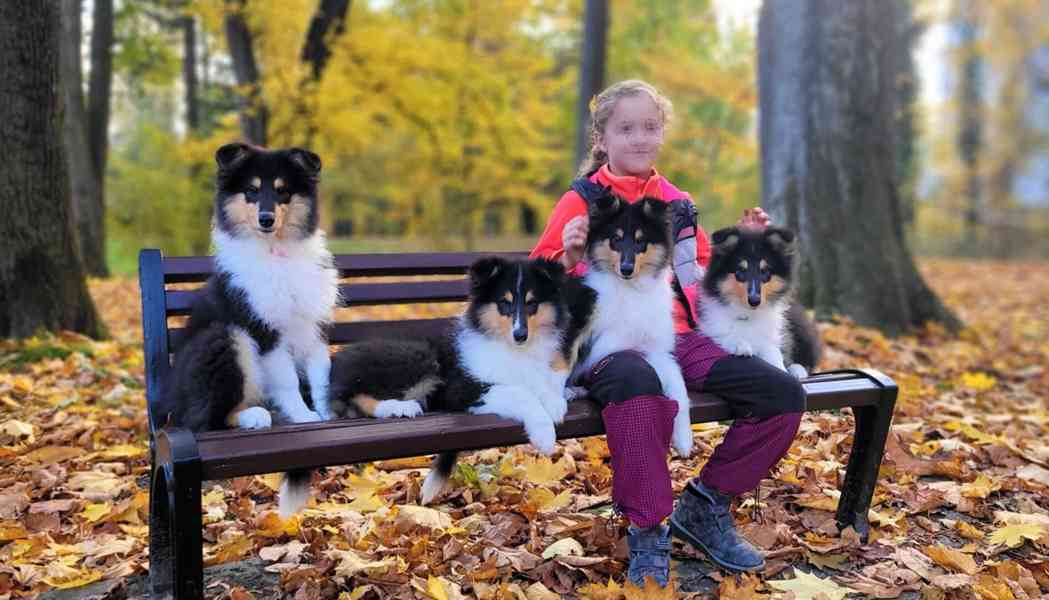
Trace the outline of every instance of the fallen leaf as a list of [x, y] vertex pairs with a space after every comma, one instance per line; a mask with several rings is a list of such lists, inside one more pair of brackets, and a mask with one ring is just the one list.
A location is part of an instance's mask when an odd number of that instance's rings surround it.
[[969, 575], [975, 574], [978, 568], [973, 558], [969, 555], [953, 549], [940, 545], [934, 546], [926, 546], [923, 550], [925, 554], [938, 564], [946, 568]]
[[1035, 524], [1025, 524], [1017, 523], [1004, 526], [987, 535], [988, 542], [994, 545], [1005, 545], [1011, 548], [1014, 548], [1023, 544], [1025, 539], [1033, 541], [1036, 541], [1049, 534], [1049, 530], [1041, 525]]
[[585, 552], [581, 544], [576, 540], [572, 538], [564, 538], [552, 544], [545, 549], [542, 554], [542, 559], [548, 559], [560, 556], [584, 556]]
[[822, 579], [799, 570], [795, 568], [795, 579], [780, 581], [782, 580], [766, 581], [768, 586], [783, 592], [792, 592], [797, 600], [816, 600], [821, 596], [829, 600], [842, 600], [846, 594], [852, 592], [851, 588], [844, 587], [829, 579]]
[[405, 532], [414, 527], [421, 527], [433, 530], [445, 530], [451, 528], [453, 524], [452, 517], [445, 512], [426, 507], [406, 504], [397, 507], [397, 514], [395, 518], [396, 527], [400, 532]]
[[68, 460], [86, 454], [82, 448], [70, 446], [47, 446], [32, 451], [22, 456], [23, 460], [32, 463], [36, 463], [45, 465]]

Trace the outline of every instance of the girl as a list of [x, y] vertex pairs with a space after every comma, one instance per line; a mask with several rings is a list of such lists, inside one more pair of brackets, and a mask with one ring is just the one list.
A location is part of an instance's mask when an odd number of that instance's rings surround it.
[[[635, 352], [616, 353], [601, 361], [582, 379], [592, 398], [603, 406], [602, 413], [610, 448], [621, 448], [612, 456], [614, 505], [629, 520], [628, 541], [630, 552], [628, 579], [641, 587], [648, 576], [665, 586], [669, 580], [670, 534], [705, 551], [715, 562], [731, 570], [746, 571], [762, 569], [765, 557], [736, 531], [731, 511], [733, 497], [754, 488], [787, 451], [798, 429], [805, 404], [805, 391], [795, 378], [757, 358], [730, 355], [692, 326], [698, 319], [691, 313], [703, 267], [710, 259], [710, 245], [695, 221], [695, 209], [687, 195], [670, 184], [654, 168], [671, 114], [671, 103], [649, 84], [633, 80], [616, 83], [597, 96], [591, 107], [591, 150], [579, 173], [580, 179], [560, 198], [532, 255], [560, 260], [571, 273], [580, 274], [587, 235], [587, 189], [609, 186], [630, 203], [647, 196], [674, 203], [674, 274], [689, 301], [675, 306], [676, 356], [689, 389], [716, 394], [730, 404], [736, 420], [698, 476], [689, 482], [675, 509], [666, 456], [676, 407], [673, 402], [652, 402], [664, 395], [652, 368]], [[740, 226], [762, 228], [769, 224], [769, 217], [759, 208], [745, 210]], [[651, 432], [668, 432], [662, 440]], [[670, 528], [662, 523], [670, 515]]]

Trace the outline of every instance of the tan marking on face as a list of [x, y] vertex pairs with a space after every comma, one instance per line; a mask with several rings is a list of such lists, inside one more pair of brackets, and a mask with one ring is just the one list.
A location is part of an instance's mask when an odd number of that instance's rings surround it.
[[241, 193], [232, 196], [228, 198], [223, 206], [223, 210], [225, 214], [227, 221], [232, 224], [235, 228], [246, 228], [246, 231], [254, 230], [257, 225], [258, 219], [258, 205], [255, 203], [248, 203], [245, 194]]
[[635, 231], [634, 239], [636, 243], [640, 243], [643, 238], [643, 232], [639, 229]]
[[275, 190], [279, 190], [283, 188], [285, 185], [285, 181], [281, 178], [276, 178], [274, 181], [273, 185]]
[[765, 259], [761, 259], [759, 263], [759, 269], [764, 270], [768, 269], [769, 268], [769, 264], [768, 263]]
[[293, 233], [289, 228], [285, 227], [289, 210], [289, 205], [281, 204], [276, 204], [275, 209], [275, 219], [274, 228], [277, 239], [283, 239]]
[[656, 244], [648, 244], [646, 250], [635, 255], [635, 264], [634, 275], [639, 276], [646, 272], [647, 269], [659, 269], [666, 257], [666, 254], [662, 247]]
[[746, 259], [742, 259], [739, 263], [739, 268], [745, 270], [749, 268], [749, 263]]
[[730, 301], [734, 301], [741, 306], [749, 306], [746, 285], [742, 282], [740, 282], [733, 277], [726, 277], [719, 285], [719, 291], [722, 296]]
[[352, 404], [363, 414], [370, 417], [374, 417], [379, 401], [371, 395], [363, 394], [358, 394], [351, 399]]
[[511, 339], [512, 319], [510, 316], [504, 316], [500, 314], [494, 304], [489, 304], [482, 308], [479, 313], [479, 321], [482, 331], [488, 336], [507, 340]]
[[544, 336], [550, 334], [555, 330], [557, 321], [557, 313], [554, 305], [548, 302], [539, 303], [536, 313], [533, 315], [526, 315], [526, 320], [529, 332], [529, 340], [533, 339], [533, 336]]
[[[306, 226], [309, 218], [310, 208], [308, 198], [295, 194], [293, 194], [288, 204], [277, 204], [278, 233], [278, 237], [289, 238], [297, 236], [301, 237], [305, 235]], [[280, 216], [282, 207], [284, 211], [282, 217]]]
[[620, 228], [621, 229], [616, 229], [615, 234], [618, 238], [622, 239], [625, 235], [624, 230]]
[[785, 279], [777, 275], [773, 275], [768, 283], [762, 285], [763, 301], [768, 297], [774, 298], [778, 298], [782, 296], [788, 288], [788, 281]]
[[618, 266], [621, 258], [621, 254], [611, 249], [609, 240], [602, 240], [591, 247], [591, 262], [601, 270], [614, 273], [618, 273]]
[[513, 297], [511, 291], [506, 291], [502, 299], [504, 301], [509, 302], [513, 302]]
[[260, 188], [262, 183], [260, 178], [258, 177], [254, 177], [251, 181], [251, 185], [256, 188]]
[[535, 299], [534, 293], [532, 291], [528, 291], [526, 294], [526, 298], [525, 299], [526, 303], [534, 301]]

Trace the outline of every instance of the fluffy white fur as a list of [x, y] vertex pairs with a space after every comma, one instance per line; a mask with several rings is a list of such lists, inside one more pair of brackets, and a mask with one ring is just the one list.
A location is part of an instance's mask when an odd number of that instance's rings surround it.
[[614, 274], [590, 269], [583, 281], [597, 292], [597, 301], [591, 325], [592, 334], [590, 352], [579, 368], [587, 371], [599, 360], [615, 352], [633, 350], [644, 353], [646, 360], [656, 371], [666, 396], [677, 402], [679, 410], [674, 422], [673, 445], [680, 456], [691, 455], [693, 440], [689, 411], [690, 402], [682, 373], [674, 357], [675, 335], [672, 312], [674, 297], [669, 277], [669, 267], [658, 271], [646, 273], [637, 278], [625, 280]]
[[[331, 418], [328, 397], [330, 357], [322, 327], [331, 320], [338, 297], [338, 273], [326, 245], [323, 232], [318, 231], [305, 240], [289, 240], [234, 237], [216, 228], [213, 232], [217, 263], [221, 269], [231, 274], [233, 285], [246, 291], [247, 300], [256, 315], [281, 335], [276, 349], [257, 357], [260, 381], [256, 382], [265, 397], [292, 422], [307, 422]], [[307, 407], [299, 390], [298, 368], [305, 372], [316, 412]]]
[[744, 307], [732, 302], [727, 303], [703, 294], [700, 298], [700, 318], [699, 329], [729, 353], [744, 356], [756, 356], [775, 367], [788, 372], [800, 379], [808, 376], [806, 369], [798, 364], [786, 365], [782, 351], [786, 324], [785, 314], [788, 307], [787, 302], [767, 302], [756, 308]]
[[553, 372], [550, 366], [559, 351], [560, 340], [558, 336], [533, 332], [524, 345], [517, 345], [511, 340], [492, 337], [472, 328], [463, 320], [455, 342], [463, 367], [477, 380], [492, 386], [469, 411], [475, 414], [494, 414], [522, 422], [532, 444], [544, 455], [553, 452], [556, 436], [554, 424], [562, 422], [568, 406], [563, 393], [567, 376], [567, 372]]

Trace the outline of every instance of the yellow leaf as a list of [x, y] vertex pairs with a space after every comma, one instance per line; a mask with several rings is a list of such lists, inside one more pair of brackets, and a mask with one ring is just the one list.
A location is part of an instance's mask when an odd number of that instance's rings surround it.
[[935, 546], [926, 546], [922, 551], [938, 564], [946, 568], [969, 575], [975, 574], [978, 568], [973, 558], [968, 555], [956, 550], [939, 545]]
[[985, 536], [983, 532], [979, 529], [970, 524], [963, 521], [956, 521], [956, 528], [963, 537], [973, 540], [982, 540]]
[[103, 577], [103, 573], [92, 569], [77, 569], [58, 564], [53, 564], [48, 566], [48, 575], [42, 579], [44, 582], [53, 587], [59, 589], [67, 589], [80, 587], [99, 580]]
[[769, 595], [757, 592], [757, 587], [762, 583], [754, 574], [741, 574], [743, 575], [725, 577], [722, 581], [718, 588], [718, 598], [726, 600], [765, 600]]
[[3, 542], [20, 539], [28, 537], [29, 533], [23, 526], [15, 522], [0, 522], [0, 542]]
[[448, 596], [445, 590], [445, 585], [442, 579], [434, 576], [430, 575], [427, 582], [427, 593], [436, 600], [448, 600]]
[[978, 373], [966, 372], [961, 375], [961, 385], [978, 392], [984, 392], [994, 387], [996, 383], [996, 379], [983, 373]]
[[524, 478], [531, 483], [538, 485], [547, 485], [561, 482], [569, 473], [569, 468], [564, 459], [554, 463], [547, 457], [544, 456], [535, 458], [528, 457], [523, 461], [524, 471]]
[[528, 505], [530, 504], [540, 511], [547, 511], [556, 510], [564, 507], [571, 503], [571, 490], [566, 490], [556, 495], [546, 488], [538, 487], [529, 489], [526, 496]]
[[974, 498], [987, 498], [993, 492], [1001, 489], [1001, 483], [993, 481], [984, 475], [980, 475], [975, 481], [962, 485], [961, 490], [961, 495], [965, 497]]
[[98, 453], [97, 457], [109, 460], [113, 459], [137, 457], [146, 453], [146, 449], [143, 445], [121, 444], [106, 449]]
[[385, 574], [397, 565], [396, 557], [389, 556], [377, 561], [367, 559], [353, 550], [342, 550], [332, 549], [327, 552], [328, 557], [338, 561], [335, 570], [335, 576], [350, 577], [362, 572], [370, 576], [377, 576]]
[[767, 586], [783, 592], [793, 592], [796, 600], [815, 600], [820, 594], [828, 600], [842, 600], [847, 594], [855, 591], [850, 588], [844, 587], [829, 579], [822, 579], [799, 570], [795, 569], [795, 579], [783, 581], [766, 581]]
[[256, 525], [257, 529], [256, 533], [262, 537], [273, 538], [279, 537], [283, 535], [295, 536], [299, 535], [300, 519], [299, 515], [293, 515], [287, 519], [282, 519], [278, 513], [274, 511], [268, 511], [258, 520]]
[[228, 542], [219, 544], [211, 548], [206, 549], [204, 559], [204, 566], [210, 566], [236, 560], [244, 557], [253, 552], [254, 548], [254, 543], [252, 535], [242, 534]]
[[83, 455], [85, 452], [82, 448], [69, 446], [46, 446], [23, 455], [23, 459], [34, 463], [45, 464], [50, 464], [71, 459]]
[[352, 501], [346, 508], [362, 513], [373, 512], [386, 506], [384, 501], [373, 493], [359, 496]]
[[1016, 597], [1012, 592], [1009, 586], [1006, 582], [1000, 580], [991, 575], [984, 574], [979, 576], [973, 584], [973, 591], [980, 600], [1014, 600]]
[[1044, 536], [1049, 535], [1049, 531], [1042, 525], [1031, 523], [1026, 524], [1016, 523], [1002, 527], [988, 535], [988, 541], [993, 545], [1006, 545], [1012, 548], [1022, 545], [1025, 539], [1035, 541], [1040, 539]]
[[91, 503], [84, 507], [80, 514], [83, 517], [89, 522], [94, 523], [109, 515], [112, 508], [111, 502], [102, 502], [100, 503]]
[[415, 526], [423, 527], [433, 530], [446, 530], [452, 527], [452, 517], [446, 513], [428, 507], [405, 504], [397, 507], [397, 513], [395, 521], [398, 530], [405, 531]]
[[664, 587], [660, 586], [655, 580], [650, 577], [645, 577], [644, 587], [639, 587], [628, 581], [626, 583], [623, 588], [624, 596], [626, 600], [673, 600], [677, 598], [676, 583], [673, 579]]
[[525, 595], [527, 600], [559, 600], [561, 596], [550, 590], [540, 582], [535, 582], [525, 590]]
[[592, 583], [582, 587], [578, 590], [584, 600], [621, 600], [623, 597], [623, 592], [618, 583], [609, 578], [608, 583], [604, 585], [597, 583]]

